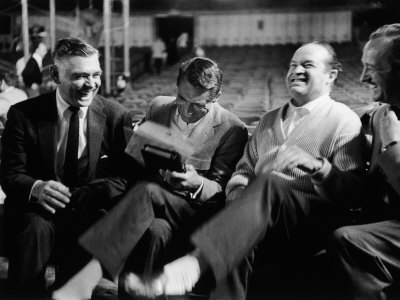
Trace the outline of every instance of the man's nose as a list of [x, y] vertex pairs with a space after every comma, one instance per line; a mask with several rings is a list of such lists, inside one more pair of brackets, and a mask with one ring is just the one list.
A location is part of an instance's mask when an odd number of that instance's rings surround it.
[[294, 68], [294, 73], [296, 74], [305, 72], [304, 71], [304, 67], [302, 65], [298, 65]]
[[365, 82], [366, 83], [370, 82], [371, 79], [368, 69], [364, 67], [362, 73], [360, 77], [360, 81], [361, 83]]
[[96, 81], [93, 76], [88, 76], [86, 82], [85, 80], [86, 85], [91, 87], [95, 87], [96, 83]]
[[185, 108], [186, 113], [193, 113], [194, 109], [194, 107], [192, 103], [188, 103]]

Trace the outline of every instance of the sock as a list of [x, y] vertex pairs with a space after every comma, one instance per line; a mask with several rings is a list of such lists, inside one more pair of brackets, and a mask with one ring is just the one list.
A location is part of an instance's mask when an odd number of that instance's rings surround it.
[[101, 279], [103, 275], [101, 266], [99, 261], [93, 258], [87, 265], [70, 279], [67, 283], [57, 290], [54, 291], [52, 297], [53, 300], [79, 300], [90, 299], [92, 294], [93, 290]]
[[157, 279], [150, 281], [146, 281], [141, 278], [137, 275], [133, 273], [129, 273], [124, 277], [123, 281], [124, 289], [127, 294], [131, 296], [145, 296], [151, 298], [155, 298], [156, 296], [160, 296], [163, 292], [163, 286], [161, 280]]
[[164, 271], [159, 280], [163, 281], [164, 291], [164, 295], [183, 295], [190, 292], [199, 279], [201, 274], [199, 262], [197, 258], [191, 255], [186, 255], [164, 266]]

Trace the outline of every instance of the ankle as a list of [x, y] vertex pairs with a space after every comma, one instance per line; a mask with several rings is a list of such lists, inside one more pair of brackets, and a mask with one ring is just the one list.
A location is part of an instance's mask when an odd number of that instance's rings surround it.
[[189, 254], [189, 255], [194, 257], [197, 261], [200, 269], [200, 272], [201, 274], [205, 272], [209, 269], [209, 264], [208, 262], [204, 256], [199, 248], [196, 248], [194, 251]]

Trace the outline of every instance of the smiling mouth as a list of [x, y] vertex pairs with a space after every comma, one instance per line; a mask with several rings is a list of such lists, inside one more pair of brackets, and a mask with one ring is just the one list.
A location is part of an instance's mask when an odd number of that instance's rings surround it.
[[94, 91], [90, 90], [88, 91], [81, 91], [80, 94], [81, 95], [85, 97], [86, 96], [88, 96], [94, 93]]
[[306, 79], [304, 78], [290, 78], [290, 82], [294, 83], [299, 82], [306, 82]]

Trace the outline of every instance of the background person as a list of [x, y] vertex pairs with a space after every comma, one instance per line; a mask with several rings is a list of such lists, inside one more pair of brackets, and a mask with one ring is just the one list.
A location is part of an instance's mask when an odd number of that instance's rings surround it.
[[42, 71], [43, 59], [47, 53], [47, 47], [44, 43], [40, 43], [34, 51], [31, 57], [27, 61], [23, 71], [22, 71], [21, 75], [23, 79], [24, 85], [28, 95], [31, 98], [40, 95], [40, 87], [42, 83]]
[[6, 119], [6, 115], [11, 105], [15, 104], [19, 102], [27, 99], [26, 93], [22, 90], [16, 87], [17, 82], [18, 78], [14, 71], [0, 71], [0, 119], [2, 123], [1, 127], [3, 127]]
[[151, 48], [152, 50], [152, 55], [153, 65], [155, 69], [157, 75], [161, 74], [161, 72], [162, 66], [166, 59], [167, 54], [166, 49], [167, 51], [166, 46], [164, 42], [158, 36], [154, 41]]

